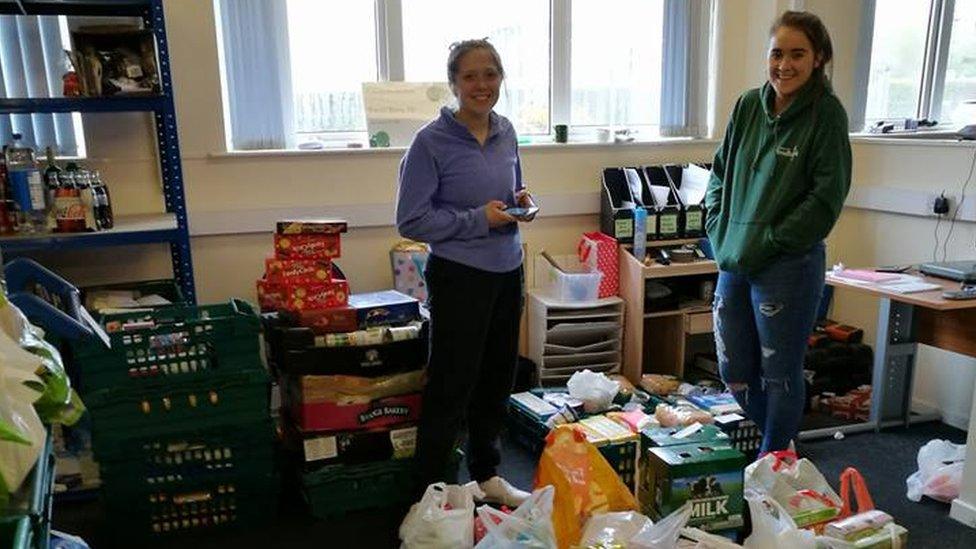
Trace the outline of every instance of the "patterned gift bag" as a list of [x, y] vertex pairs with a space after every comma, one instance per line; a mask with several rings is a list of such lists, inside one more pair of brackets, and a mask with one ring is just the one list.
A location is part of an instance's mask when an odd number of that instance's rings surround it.
[[429, 249], [426, 244], [407, 240], [401, 240], [390, 251], [395, 290], [413, 297], [424, 303], [427, 299], [428, 294], [424, 276], [424, 270], [429, 254]]
[[617, 240], [601, 232], [591, 232], [583, 234], [578, 246], [579, 259], [581, 263], [588, 265], [591, 270], [596, 270], [604, 273], [599, 288], [599, 297], [603, 298], [617, 295], [619, 287], [619, 272]]

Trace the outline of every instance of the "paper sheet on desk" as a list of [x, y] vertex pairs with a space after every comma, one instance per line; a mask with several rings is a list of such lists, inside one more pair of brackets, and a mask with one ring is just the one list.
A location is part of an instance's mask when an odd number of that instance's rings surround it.
[[887, 290], [903, 294], [923, 292], [937, 290], [941, 290], [942, 286], [936, 284], [925, 282], [922, 278], [910, 275], [899, 275], [899, 279], [877, 285]]

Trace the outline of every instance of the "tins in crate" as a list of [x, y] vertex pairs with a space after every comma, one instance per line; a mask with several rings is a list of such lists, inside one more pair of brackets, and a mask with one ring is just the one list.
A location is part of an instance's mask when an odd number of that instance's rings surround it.
[[417, 426], [413, 423], [409, 423], [369, 430], [328, 433], [304, 432], [290, 420], [286, 420], [284, 424], [285, 444], [299, 459], [303, 470], [309, 471], [338, 463], [352, 465], [387, 460], [406, 459], [414, 456], [416, 445]]
[[134, 487], [140, 485], [145, 487], [171, 485], [182, 486], [189, 482], [222, 478], [238, 474], [267, 474], [273, 470], [273, 446], [275, 430], [271, 418], [266, 415], [249, 422], [246, 418], [211, 428], [198, 428], [191, 424], [160, 432], [138, 432], [115, 444], [108, 443], [103, 439], [99, 439], [99, 461], [102, 477], [111, 480], [120, 479]]
[[115, 519], [115, 528], [123, 533], [140, 537], [150, 537], [178, 534], [202, 533], [233, 526], [250, 526], [274, 516], [277, 505], [278, 478], [270, 473], [258, 475], [253, 474], [218, 480], [196, 482], [180, 487], [171, 486], [136, 489], [126, 484], [105, 483], [101, 489], [107, 513]]
[[276, 224], [276, 233], [282, 235], [312, 234], [313, 235], [336, 235], [347, 232], [348, 225], [345, 220], [337, 219], [296, 219], [292, 220], [279, 220]]
[[417, 338], [373, 345], [330, 347], [318, 344], [321, 337], [314, 334], [311, 329], [302, 327], [273, 327], [269, 339], [272, 355], [278, 369], [291, 374], [347, 375], [372, 377], [421, 368], [426, 365], [428, 352], [428, 329], [424, 322]]
[[256, 355], [253, 359], [256, 367], [245, 371], [217, 374], [200, 379], [135, 390], [130, 388], [105, 388], [86, 394], [85, 401], [92, 416], [95, 453], [101, 452], [100, 437], [126, 437], [161, 429], [187, 421], [195, 421], [198, 428], [226, 424], [231, 417], [243, 421], [249, 418], [267, 416], [269, 399], [269, 378]]
[[71, 342], [73, 356], [81, 372], [79, 388], [85, 396], [100, 389], [142, 389], [182, 381], [200, 380], [226, 373], [263, 369], [259, 362], [260, 356], [259, 343], [260, 321], [251, 306], [243, 301], [234, 300], [226, 304], [189, 307], [166, 307], [152, 310], [104, 315], [103, 322], [110, 338], [111, 349], [95, 338]]
[[692, 502], [692, 514], [687, 525], [710, 531], [715, 531], [741, 527], [743, 523], [743, 471], [747, 461], [743, 454], [726, 443], [705, 442], [707, 443], [650, 448], [641, 456], [638, 496], [642, 512], [655, 520], [670, 514], [688, 501]]
[[290, 235], [274, 234], [275, 256], [280, 259], [334, 259], [340, 257], [340, 238], [338, 234], [298, 234]]

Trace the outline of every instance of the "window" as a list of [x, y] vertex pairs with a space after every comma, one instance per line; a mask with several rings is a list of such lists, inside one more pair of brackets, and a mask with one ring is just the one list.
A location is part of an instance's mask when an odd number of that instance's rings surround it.
[[964, 101], [976, 101], [976, 1], [955, 1], [955, 9], [952, 20], [951, 37], [940, 116], [943, 120], [957, 124], [970, 123], [975, 121], [956, 119]]
[[361, 86], [363, 82], [374, 82], [378, 80], [376, 64], [376, 28], [373, 4], [369, 2], [346, 2], [342, 9], [344, 17], [335, 17], [335, 6], [320, 0], [288, 0], [287, 9], [291, 80], [294, 103], [295, 131], [301, 134], [312, 134], [326, 132], [366, 132]]
[[[280, 148], [316, 141], [344, 145], [351, 141], [366, 142], [366, 128], [361, 88], [364, 82], [386, 81], [445, 82], [448, 45], [461, 39], [487, 37], [499, 51], [507, 74], [496, 110], [510, 119], [521, 136], [549, 136], [555, 124], [568, 124], [574, 128], [609, 126], [636, 128], [652, 137], [667, 125], [669, 135], [699, 135], [705, 110], [699, 101], [666, 100], [669, 94], [685, 94], [689, 86], [698, 86], [707, 76], [707, 59], [687, 54], [689, 39], [707, 42], [710, 0], [619, 0], [607, 3], [596, 0], [495, 0], [489, 8], [473, 0], [384, 0], [346, 2], [341, 10], [321, 0], [216, 0], [221, 34], [221, 55], [229, 149]], [[663, 89], [666, 59], [670, 59], [676, 84]], [[667, 43], [665, 29], [673, 29], [674, 44]]]
[[[548, 134], [550, 126], [549, 99], [550, 95], [549, 14], [549, 2], [518, 0], [494, 0], [489, 10], [484, 10], [484, 2], [472, 0], [410, 0], [403, 3], [403, 59], [405, 81], [446, 81], [446, 61], [450, 44], [462, 38], [488, 38], [498, 51], [502, 59], [506, 75], [495, 110], [510, 119], [521, 134]], [[478, 17], [453, 17], [450, 26], [442, 23], [445, 13], [470, 13], [482, 10]]]
[[[572, 125], [577, 126], [657, 126], [660, 119], [660, 109], [662, 61], [663, 0], [621, 0], [611, 3], [600, 0], [575, 0], [572, 5]], [[608, 36], [607, 29], [614, 29], [612, 37]]]
[[867, 102], [865, 114], [868, 121], [892, 118], [908, 118], [916, 116], [924, 62], [927, 28], [917, 22], [928, 20], [931, 0], [900, 0], [896, 2], [882, 0], [876, 3]]
[[[0, 15], [0, 97], [11, 98], [62, 97], [62, 78], [65, 68], [64, 51], [70, 43], [66, 18], [54, 16], [24, 16]], [[58, 156], [85, 156], [80, 114], [76, 113], [43, 114], [42, 113], [0, 115], [0, 144], [7, 144], [15, 133], [21, 134], [23, 143], [33, 148], [41, 155], [46, 147], [52, 147]]]
[[866, 14], [863, 24], [871, 27], [869, 47], [861, 51], [862, 62], [866, 55], [870, 60], [866, 98], [862, 98], [864, 120], [854, 120], [852, 126], [862, 122], [869, 126], [880, 120], [911, 118], [936, 120], [945, 126], [951, 127], [967, 121], [952, 120], [964, 102], [976, 100], [976, 2], [969, 0], [875, 0], [873, 13]]

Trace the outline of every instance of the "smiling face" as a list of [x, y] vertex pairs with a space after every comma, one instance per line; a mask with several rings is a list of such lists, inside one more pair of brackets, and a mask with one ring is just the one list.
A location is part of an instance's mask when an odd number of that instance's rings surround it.
[[819, 57], [814, 51], [812, 44], [803, 31], [784, 25], [778, 28], [770, 38], [768, 57], [768, 79], [775, 91], [778, 99], [790, 101], [795, 95], [810, 79], [815, 69], [821, 66], [821, 61]]
[[497, 103], [502, 79], [502, 74], [491, 53], [486, 48], [475, 48], [463, 55], [459, 60], [458, 69], [451, 87], [459, 102], [459, 110], [472, 117], [487, 117], [493, 107]]

